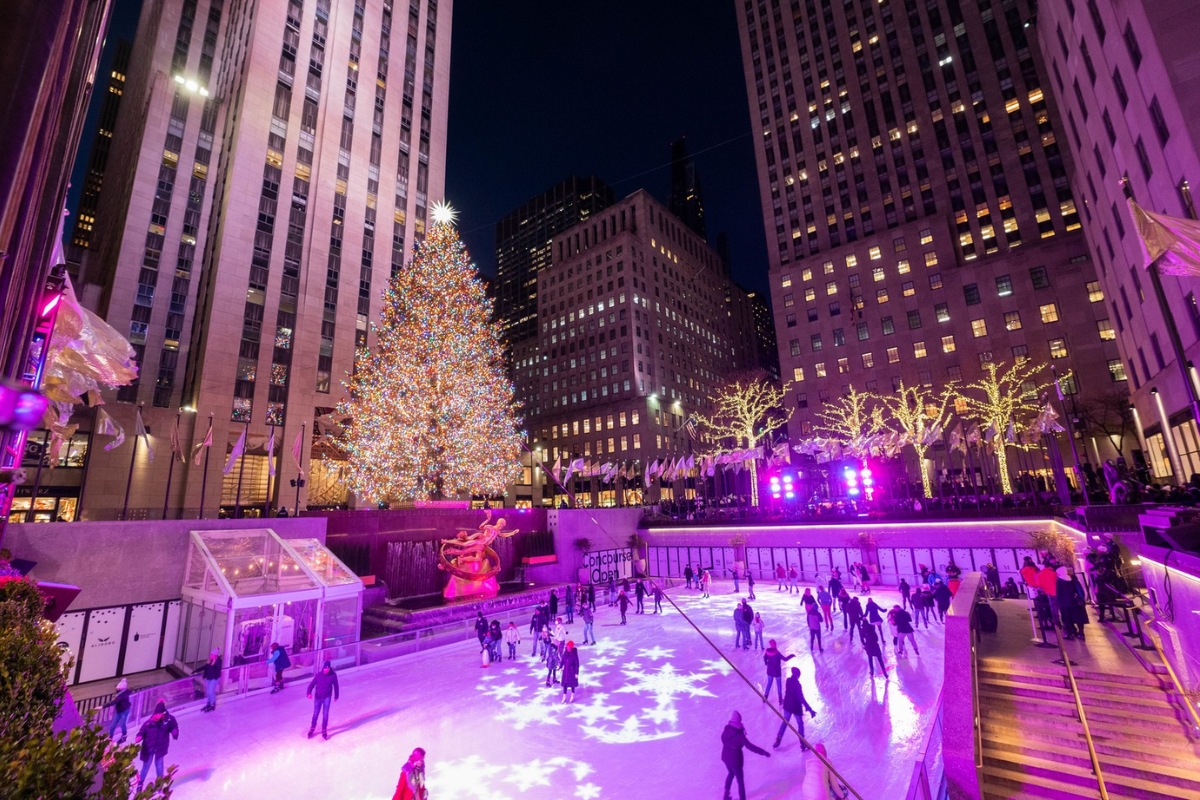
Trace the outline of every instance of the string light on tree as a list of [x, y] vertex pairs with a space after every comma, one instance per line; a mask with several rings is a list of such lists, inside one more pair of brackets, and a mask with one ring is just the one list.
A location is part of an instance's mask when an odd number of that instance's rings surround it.
[[[697, 415], [698, 420], [709, 439], [717, 441], [732, 439], [735, 447], [755, 448], [774, 431], [786, 424], [794, 409], [786, 409], [786, 394], [792, 384], [786, 383], [781, 386], [759, 374], [755, 373], [732, 379], [719, 387], [710, 400], [713, 410], [711, 416]], [[751, 495], [751, 505], [757, 507], [759, 503], [757, 480], [757, 459], [749, 459]]]
[[449, 497], [465, 494], [499, 495], [520, 476], [520, 438], [513, 387], [506, 375], [498, 326], [492, 323], [492, 306], [453, 223], [455, 212], [442, 201], [431, 208], [432, 223], [424, 239], [414, 245], [412, 258], [387, 286], [379, 325], [373, 326], [376, 344], [357, 353], [355, 373], [345, 384], [351, 399], [340, 402], [337, 410], [349, 416], [339, 444], [348, 456], [347, 482], [356, 493], [371, 503]]

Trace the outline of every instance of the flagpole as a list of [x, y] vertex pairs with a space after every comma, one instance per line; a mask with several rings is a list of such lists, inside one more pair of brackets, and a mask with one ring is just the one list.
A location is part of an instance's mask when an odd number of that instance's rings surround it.
[[136, 412], [137, 420], [132, 451], [128, 473], [121, 519], [127, 520], [130, 492], [135, 461], [138, 448], [138, 442], [141, 437], [136, 431], [143, 428], [144, 424], [141, 420], [141, 415], [143, 403], [139, 403]]
[[1067, 431], [1073, 457], [1076, 476], [1082, 498], [1082, 505], [1086, 507], [1088, 503], [1088, 491], [1082, 470], [1078, 448], [1075, 439], [1075, 427], [1074, 418], [1068, 414], [1064, 403], [1065, 401], [1055, 366], [1051, 365], [1051, 370], [1064, 419], [1068, 421]]
[[303, 474], [303, 457], [305, 448], [303, 446], [305, 440], [304, 435], [306, 423], [302, 421], [301, 430], [301, 446], [298, 460], [297, 462], [298, 472], [295, 484], [296, 489], [295, 498], [295, 505], [294, 512], [296, 516], [299, 516], [299, 507], [300, 491], [303, 484], [302, 478]]
[[[168, 510], [171, 484], [173, 475], [174, 465], [177, 455], [174, 444], [171, 449], [170, 461], [166, 485], [162, 514], [162, 519], [166, 521]], [[181, 408], [177, 413], [175, 424], [174, 441], [176, 445], [178, 442], [178, 430], [179, 422], [182, 412]]]
[[239, 456], [239, 474], [237, 486], [235, 494], [235, 505], [234, 520], [241, 517], [240, 497], [243, 481], [245, 460], [245, 453], [248, 446], [248, 432], [250, 421], [246, 420], [243, 435], [244, 438], [242, 450]]
[[268, 439], [267, 454], [268, 477], [266, 497], [264, 505], [264, 518], [270, 518], [272, 478], [272, 463], [274, 444], [274, 440], [275, 424], [270, 424], [270, 433]]
[[[204, 519], [205, 502], [207, 482], [209, 470], [209, 459], [211, 451], [211, 443], [205, 449], [204, 463], [202, 477], [202, 487], [198, 519]], [[208, 441], [209, 435], [212, 431], [213, 425], [213, 413], [210, 411], [208, 431], [204, 440], [202, 440], [202, 447], [204, 441]]]

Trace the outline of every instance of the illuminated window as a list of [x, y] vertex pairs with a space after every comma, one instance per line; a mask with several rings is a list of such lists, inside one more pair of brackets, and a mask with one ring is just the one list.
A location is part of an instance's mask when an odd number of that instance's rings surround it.
[[794, 306], [794, 296], [790, 293], [788, 293], [783, 296], [783, 303], [785, 308], [790, 308]]
[[1047, 323], [1057, 322], [1059, 318], [1056, 303], [1050, 303], [1039, 306], [1039, 310], [1042, 322]]
[[852, 268], [857, 266], [857, 258], [855, 254], [848, 254], [845, 258], [845, 263], [847, 268]]
[[873, 367], [873, 353], [864, 353], [861, 355], [862, 365], [864, 369], [869, 369]]
[[1091, 281], [1086, 284], [1086, 289], [1088, 293], [1088, 300], [1093, 303], [1098, 302], [1102, 302], [1104, 299], [1104, 294], [1099, 281]]
[[879, 260], [881, 257], [881, 248], [878, 246], [871, 246], [869, 249], [869, 256], [871, 260]]
[[840, 374], [845, 374], [849, 372], [848, 358], [844, 357], [837, 360], [838, 372]]
[[815, 371], [816, 377], [821, 378], [826, 377], [826, 368], [824, 362], [820, 362], [815, 365]]
[[877, 290], [877, 303], [882, 304], [887, 303], [889, 299], [888, 292], [887, 288], [882, 288]]
[[816, 293], [815, 288], [809, 287], [805, 289], [804, 296], [806, 301], [811, 301], [815, 300]]
[[936, 252], [931, 251], [925, 253], [924, 257], [926, 266], [930, 267], [934, 266], [938, 264], [938, 258]]
[[887, 353], [888, 363], [898, 363], [900, 359], [897, 347], [887, 348]]
[[1022, 325], [1019, 311], [1006, 312], [1004, 316], [1006, 330], [1013, 331], [1021, 329]]
[[931, 290], [943, 289], [942, 277], [940, 273], [934, 273], [929, 276], [929, 285]]
[[939, 303], [935, 305], [935, 313], [938, 323], [944, 323], [949, 322], [951, 318], [947, 303]]
[[974, 338], [979, 338], [987, 336], [987, 327], [985, 319], [975, 319], [971, 321], [971, 327]]
[[962, 397], [957, 397], [954, 402], [955, 413], [959, 415], [966, 415], [968, 408], [968, 403], [966, 399]]
[[1011, 296], [1013, 293], [1013, 286], [1011, 276], [1007, 275], [996, 277], [997, 296], [1004, 297]]
[[955, 351], [956, 347], [953, 335], [942, 336], [941, 344], [942, 342], [942, 353], [951, 353]]
[[902, 291], [902, 295], [906, 297], [913, 296], [915, 293], [915, 288], [913, 282], [909, 281], [910, 282], [904, 282], [901, 287]]
[[806, 282], [812, 280], [813, 274], [811, 269], [803, 269], [801, 275], [801, 280]]
[[906, 259], [900, 259], [897, 263], [897, 267], [898, 273], [902, 275], [910, 272], [910, 262]]
[[885, 272], [883, 267], [877, 267], [872, 269], [872, 274], [873, 280], [877, 282], [885, 280]]
[[834, 273], [834, 265], [831, 260], [823, 263], [823, 273], [827, 275]]
[[783, 288], [787, 288], [791, 286], [792, 282], [790, 273], [786, 273], [782, 275], [781, 281], [781, 285]]
[[837, 293], [837, 285], [835, 281], [828, 281], [825, 286], [827, 295], [833, 295]]
[[925, 342], [922, 341], [914, 343], [914, 358], [925, 358], [927, 354]]
[[1111, 359], [1107, 362], [1111, 377], [1114, 382], [1127, 381], [1124, 363], [1119, 359]]
[[919, 232], [920, 244], [927, 244], [933, 241], [931, 229], [923, 229]]
[[1099, 336], [1102, 341], [1111, 341], [1116, 339], [1116, 333], [1110, 320], [1108, 319], [1102, 319], [1097, 322]]
[[1068, 352], [1065, 340], [1066, 339], [1058, 338], [1049, 341], [1049, 346], [1051, 357], [1056, 359], [1068, 357]]
[[796, 382], [800, 382], [804, 381], [804, 371], [803, 367], [798, 366], [793, 368], [793, 380]]

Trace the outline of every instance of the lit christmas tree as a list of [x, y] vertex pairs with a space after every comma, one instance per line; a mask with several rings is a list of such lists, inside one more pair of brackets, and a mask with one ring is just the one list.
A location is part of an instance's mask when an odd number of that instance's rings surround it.
[[455, 227], [450, 207], [438, 203], [433, 210], [433, 222], [424, 240], [415, 244], [413, 257], [388, 285], [374, 348], [359, 350], [355, 373], [345, 385], [352, 399], [339, 403], [339, 411], [350, 416], [340, 443], [349, 457], [348, 483], [351, 489], [368, 502], [407, 501], [471, 494], [497, 495], [519, 477], [521, 440], [515, 408], [514, 389], [506, 375], [499, 333], [492, 321], [493, 309]]

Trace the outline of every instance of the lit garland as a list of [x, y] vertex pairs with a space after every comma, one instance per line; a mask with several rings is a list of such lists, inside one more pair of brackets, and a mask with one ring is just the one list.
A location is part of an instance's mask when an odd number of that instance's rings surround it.
[[339, 444], [349, 456], [348, 485], [368, 502], [403, 501], [471, 494], [502, 494], [520, 475], [519, 455], [521, 444], [512, 383], [507, 379], [498, 327], [492, 323], [492, 305], [456, 230], [446, 222], [434, 222], [423, 241], [416, 243], [411, 261], [393, 278], [386, 291], [374, 348], [357, 352], [355, 373], [345, 385], [352, 399], [339, 403], [338, 410], [350, 416]]

